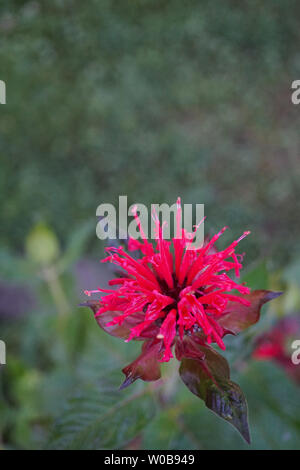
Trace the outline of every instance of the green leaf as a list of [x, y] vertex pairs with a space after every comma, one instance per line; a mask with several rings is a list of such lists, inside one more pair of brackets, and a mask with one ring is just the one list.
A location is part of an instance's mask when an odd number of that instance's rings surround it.
[[205, 354], [204, 358], [199, 360], [186, 357], [182, 360], [179, 372], [182, 380], [191, 392], [203, 400], [208, 408], [235, 427], [241, 434], [246, 441], [250, 444], [250, 437], [248, 424], [246, 400], [242, 391], [238, 385], [230, 380], [229, 366], [225, 358], [209, 347], [197, 345], [201, 354]]
[[105, 380], [98, 384], [91, 384], [80, 391], [68, 401], [66, 408], [61, 417], [55, 424], [50, 441], [47, 447], [51, 449], [77, 450], [118, 449], [123, 447], [142, 431], [155, 414], [155, 405], [148, 389], [144, 388], [134, 393], [129, 394], [123, 391], [118, 391], [116, 385]]

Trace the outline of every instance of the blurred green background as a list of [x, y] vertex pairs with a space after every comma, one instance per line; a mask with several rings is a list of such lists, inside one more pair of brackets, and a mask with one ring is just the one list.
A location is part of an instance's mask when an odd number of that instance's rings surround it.
[[[266, 310], [261, 323], [241, 339], [230, 341], [237, 382], [244, 387], [249, 404], [253, 443], [251, 448], [300, 448], [299, 389], [274, 365], [257, 363], [250, 359], [252, 340], [278, 317], [299, 310], [300, 265], [299, 215], [300, 205], [299, 108], [291, 103], [291, 82], [300, 78], [300, 4], [296, 0], [230, 1], [222, 4], [209, 1], [92, 0], [84, 3], [73, 0], [30, 1], [10, 0], [0, 4], [0, 79], [7, 83], [7, 105], [1, 105], [0, 158], [1, 231], [0, 236], [0, 338], [7, 343], [7, 365], [0, 368], [0, 443], [2, 448], [76, 447], [169, 449], [247, 448], [235, 431], [212, 414], [174, 378], [175, 365], [164, 371], [168, 379], [160, 401], [155, 390], [139, 383], [123, 393], [115, 391], [122, 379], [119, 369], [136, 356], [136, 345], [126, 345], [100, 332], [87, 310], [77, 308], [84, 288], [95, 288], [111, 275], [96, 261], [103, 256], [103, 245], [96, 237], [96, 207], [103, 202], [117, 204], [119, 195], [128, 195], [129, 203], [173, 203], [179, 194], [185, 203], [205, 203], [206, 231], [231, 226], [221, 245], [248, 229], [253, 233], [244, 241], [246, 276], [251, 287], [284, 289], [285, 295]], [[53, 428], [53, 423], [65, 408], [70, 396], [65, 422]], [[128, 405], [136, 395], [142, 404], [129, 412]], [[84, 426], [81, 436], [73, 436], [75, 426]], [[85, 428], [94, 429], [91, 437]]]

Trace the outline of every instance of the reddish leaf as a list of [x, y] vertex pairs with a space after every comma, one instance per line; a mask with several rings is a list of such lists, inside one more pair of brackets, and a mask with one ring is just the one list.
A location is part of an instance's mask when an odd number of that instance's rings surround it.
[[153, 340], [149, 341], [145, 341], [142, 348], [142, 352], [138, 358], [129, 365], [125, 367], [122, 371], [125, 374], [126, 378], [120, 388], [120, 390], [132, 384], [135, 380], [140, 379], [146, 381], [153, 381], [158, 380], [161, 376], [160, 366], [159, 359], [161, 359], [163, 352], [162, 341]]
[[197, 336], [193, 336], [193, 340], [191, 336], [186, 336], [181, 340], [177, 338], [175, 349], [175, 352], [177, 360], [180, 361], [185, 357], [201, 360], [205, 358], [205, 352], [202, 351], [201, 347], [206, 345], [205, 341], [205, 337], [201, 335]]
[[[204, 372], [202, 378], [201, 385], [205, 386], [205, 380], [212, 381], [217, 384], [217, 379], [230, 379], [230, 369], [227, 360], [215, 350], [209, 346], [201, 343], [199, 339], [194, 337], [193, 339], [187, 337], [180, 343], [180, 352], [179, 349], [179, 344], [176, 345], [176, 355], [178, 360], [182, 360], [182, 364], [186, 360], [191, 360], [195, 363], [195, 367], [200, 369]], [[190, 385], [189, 387], [194, 394], [199, 394], [194, 391], [199, 388], [197, 384], [196, 389], [191, 389], [194, 385], [194, 372], [192, 372], [191, 380], [189, 381]], [[184, 373], [186, 378], [189, 373], [189, 369]]]
[[[95, 318], [99, 326], [106, 332], [113, 336], [121, 338], [126, 340], [129, 336], [132, 328], [144, 321], [145, 314], [141, 312], [135, 313], [130, 315], [125, 319], [121, 325], [119, 324], [108, 326], [106, 325], [117, 317], [122, 315], [122, 312], [114, 311], [109, 311], [95, 317]], [[143, 331], [139, 337], [132, 339], [139, 340], [143, 340], [154, 337], [159, 333], [159, 328], [154, 325], [151, 325]], [[95, 315], [101, 306], [100, 301], [90, 301], [80, 305], [90, 307]]]
[[261, 307], [267, 302], [280, 296], [283, 292], [274, 292], [266, 290], [254, 290], [249, 294], [239, 296], [242, 298], [250, 302], [249, 306], [244, 305], [237, 302], [228, 302], [227, 306], [222, 317], [218, 321], [219, 325], [234, 334], [236, 334], [254, 324], [259, 320]]
[[210, 347], [198, 344], [199, 356], [197, 359], [193, 349], [193, 358], [189, 357], [183, 357], [179, 372], [182, 380], [191, 392], [203, 400], [208, 408], [235, 427], [241, 434], [248, 443], [250, 443], [250, 438], [247, 415], [247, 406], [245, 398], [239, 386], [230, 380], [230, 372], [227, 360]]

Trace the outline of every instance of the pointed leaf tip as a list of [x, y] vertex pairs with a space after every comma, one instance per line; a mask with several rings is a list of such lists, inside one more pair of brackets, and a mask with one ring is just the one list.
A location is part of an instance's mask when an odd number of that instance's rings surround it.
[[282, 295], [285, 292], [279, 292], [281, 291], [277, 292], [269, 291], [265, 296], [264, 301], [267, 302], [276, 298]]
[[207, 391], [205, 402], [206, 406], [219, 416], [235, 427], [249, 445], [251, 442], [248, 420], [248, 414], [247, 403], [243, 393], [239, 386], [235, 383], [229, 380], [227, 381], [222, 381], [218, 383], [218, 387], [212, 384]]
[[138, 377], [134, 378], [131, 376], [127, 376], [124, 381], [119, 388], [119, 390], [122, 390], [126, 388], [132, 384], [137, 378]]
[[97, 311], [98, 311], [101, 306], [101, 304], [99, 300], [91, 300], [83, 302], [78, 305], [80, 307], [87, 307], [91, 309], [95, 315]]

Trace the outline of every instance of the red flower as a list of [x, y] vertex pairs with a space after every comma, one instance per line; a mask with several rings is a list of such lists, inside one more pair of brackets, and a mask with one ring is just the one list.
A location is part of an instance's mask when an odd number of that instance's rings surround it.
[[[258, 321], [261, 305], [280, 294], [262, 290], [250, 292], [249, 288], [231, 279], [227, 273], [233, 272], [238, 279], [243, 256], [236, 254], [235, 250], [239, 242], [250, 233], [246, 232], [222, 251], [217, 251], [215, 244], [227, 227], [225, 227], [199, 248], [192, 250], [190, 245], [198, 228], [191, 234], [180, 228], [181, 212], [180, 198], [177, 202], [177, 232], [171, 243], [163, 238], [163, 231], [156, 214], [153, 215], [156, 227], [156, 242], [154, 246], [146, 239], [138, 216], [135, 209], [134, 215], [143, 241], [129, 240], [129, 250], [138, 250], [142, 254], [139, 259], [129, 255], [123, 248], [107, 247], [108, 257], [102, 262], [111, 262], [123, 270], [123, 274], [109, 282], [112, 289], [104, 289], [100, 288], [95, 291], [86, 291], [87, 296], [93, 293], [107, 293], [100, 300], [86, 303], [93, 309], [97, 322], [106, 332], [129, 341], [133, 339], [145, 341], [141, 354], [134, 362], [123, 369], [126, 378], [121, 388], [126, 387], [138, 378], [148, 381], [160, 379], [160, 362], [169, 361], [173, 356], [173, 346], [178, 360], [182, 361], [180, 375], [191, 391], [205, 400], [207, 405], [213, 410], [213, 405], [208, 403], [209, 392], [205, 396], [197, 389], [199, 376], [204, 372], [207, 388], [211, 387], [211, 393], [215, 393], [214, 384], [218, 387], [230, 386], [226, 393], [232, 392], [227, 361], [210, 347], [210, 343], [216, 343], [221, 349], [225, 349], [223, 338], [227, 333], [235, 334]], [[236, 422], [228, 414], [228, 420], [237, 427], [248, 441], [249, 437], [247, 429], [242, 428], [246, 423]], [[234, 401], [236, 397], [227, 396], [227, 402]], [[191, 368], [192, 361], [197, 361], [196, 365]], [[197, 369], [197, 378], [192, 376]], [[222, 411], [214, 409], [220, 416]]]
[[300, 340], [300, 314], [295, 315], [290, 315], [285, 317], [280, 320], [267, 332], [262, 335], [257, 339], [255, 348], [253, 354], [253, 358], [260, 360], [273, 361], [285, 370], [290, 377], [300, 385], [300, 365], [293, 363], [291, 358], [293, 353], [292, 345], [295, 340]]

